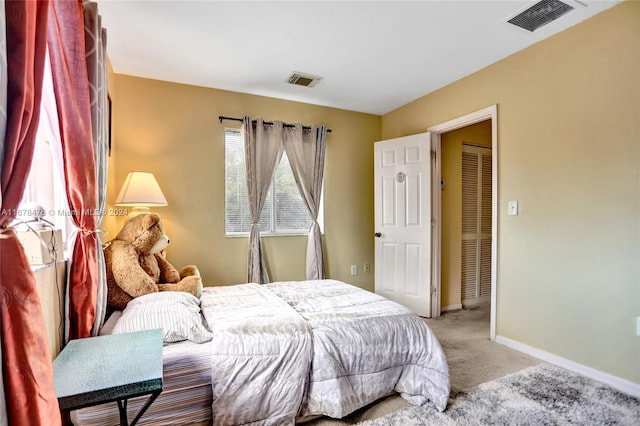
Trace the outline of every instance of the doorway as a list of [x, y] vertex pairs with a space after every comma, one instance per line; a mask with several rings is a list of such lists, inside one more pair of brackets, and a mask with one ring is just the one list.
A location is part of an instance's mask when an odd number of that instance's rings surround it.
[[[436, 317], [440, 315], [442, 304], [442, 260], [443, 256], [442, 249], [443, 220], [442, 209], [442, 184], [446, 188], [446, 181], [442, 183], [442, 141], [445, 134], [486, 120], [490, 123], [491, 135], [491, 162], [493, 166], [491, 173], [491, 229], [490, 304], [490, 339], [495, 341], [496, 331], [497, 291], [497, 252], [498, 242], [497, 238], [498, 232], [497, 220], [498, 208], [498, 155], [497, 132], [497, 105], [489, 107], [437, 125], [427, 129], [431, 134], [432, 148], [435, 152], [436, 159], [433, 169], [433, 214], [434, 224], [432, 244], [432, 280], [436, 292], [439, 297], [435, 297], [434, 305], [432, 311], [432, 316]], [[462, 299], [457, 303], [462, 304]]]

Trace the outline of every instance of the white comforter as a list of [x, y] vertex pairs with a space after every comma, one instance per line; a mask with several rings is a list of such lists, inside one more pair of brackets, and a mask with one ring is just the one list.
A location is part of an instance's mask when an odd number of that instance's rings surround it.
[[403, 398], [415, 405], [421, 405], [430, 399], [440, 411], [445, 410], [450, 390], [447, 361], [438, 340], [422, 320], [403, 306], [375, 294], [335, 280], [275, 283], [264, 286], [290, 304], [310, 325], [313, 335], [313, 360], [307, 399], [303, 407], [302, 416], [323, 415], [340, 418], [368, 404], [393, 391], [399, 392]]
[[244, 284], [234, 286], [205, 288], [201, 300], [202, 312], [213, 334], [212, 384], [214, 424], [231, 424], [274, 425], [293, 424], [295, 419], [321, 415], [340, 418], [394, 391], [413, 404], [418, 405], [431, 401], [440, 411], [445, 409], [450, 391], [447, 363], [439, 342], [423, 321], [404, 307], [375, 294], [335, 280], [272, 283], [268, 285]]
[[201, 308], [209, 327], [214, 334], [212, 356], [213, 423], [217, 425], [240, 424], [263, 425], [282, 425], [293, 424], [303, 401], [311, 359], [312, 349], [311, 332], [305, 320], [287, 304], [264, 287], [256, 284], [243, 284], [234, 286], [205, 288], [201, 298]]

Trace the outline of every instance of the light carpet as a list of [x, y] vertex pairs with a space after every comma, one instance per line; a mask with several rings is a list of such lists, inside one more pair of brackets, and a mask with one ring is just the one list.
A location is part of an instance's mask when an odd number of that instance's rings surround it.
[[362, 426], [413, 425], [605, 425], [640, 426], [640, 400], [627, 395], [599, 382], [552, 365], [544, 363], [463, 391], [452, 392], [447, 409], [441, 413], [428, 403], [420, 407], [406, 408], [383, 417], [358, 423]]

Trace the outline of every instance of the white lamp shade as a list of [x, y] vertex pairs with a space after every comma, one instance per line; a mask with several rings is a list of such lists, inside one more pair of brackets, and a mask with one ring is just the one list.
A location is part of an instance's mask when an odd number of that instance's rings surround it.
[[115, 204], [119, 206], [149, 207], [160, 206], [164, 206], [168, 205], [167, 201], [162, 192], [153, 174], [149, 172], [136, 172], [129, 173], [124, 183], [116, 200]]

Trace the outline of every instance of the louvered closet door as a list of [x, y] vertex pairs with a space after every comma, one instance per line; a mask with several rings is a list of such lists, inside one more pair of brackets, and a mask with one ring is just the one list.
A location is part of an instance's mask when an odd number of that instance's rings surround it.
[[462, 155], [462, 305], [474, 304], [489, 301], [491, 293], [491, 267], [492, 181], [492, 162], [491, 149], [472, 146], [463, 145]]

